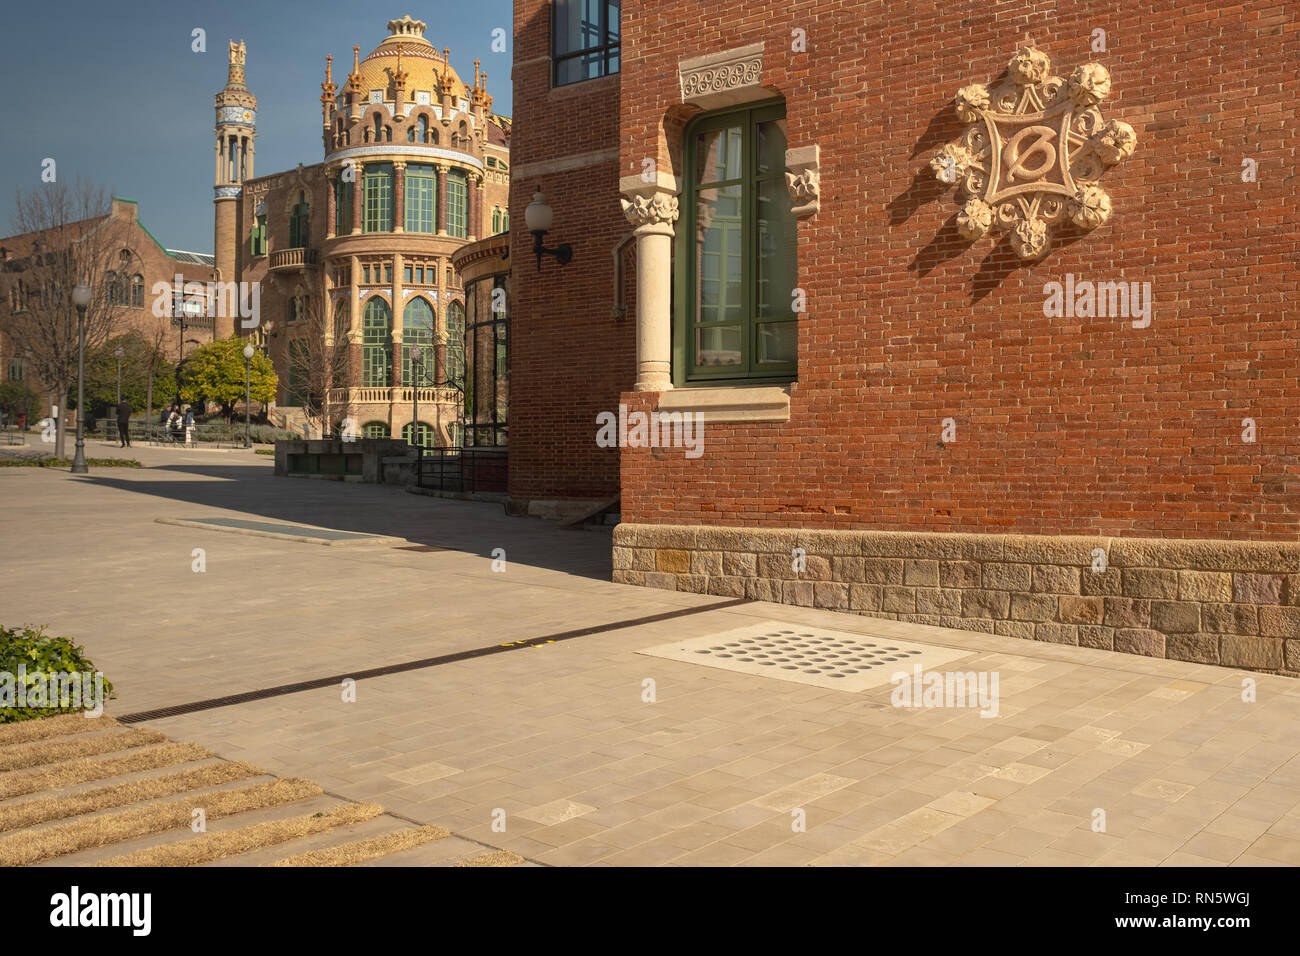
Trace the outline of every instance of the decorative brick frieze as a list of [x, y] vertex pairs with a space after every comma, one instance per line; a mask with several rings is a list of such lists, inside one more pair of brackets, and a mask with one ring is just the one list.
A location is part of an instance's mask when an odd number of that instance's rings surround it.
[[744, 528], [624, 523], [614, 531], [614, 580], [624, 583], [798, 605], [1077, 646], [1271, 672], [1300, 673], [1300, 544], [1179, 540]]

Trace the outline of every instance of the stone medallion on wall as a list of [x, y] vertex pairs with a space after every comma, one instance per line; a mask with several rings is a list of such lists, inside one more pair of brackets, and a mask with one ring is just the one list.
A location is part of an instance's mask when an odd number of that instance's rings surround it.
[[959, 119], [970, 126], [957, 142], [947, 144], [929, 163], [941, 183], [957, 186], [966, 200], [957, 218], [958, 233], [971, 242], [983, 237], [992, 228], [1009, 231], [1012, 247], [1020, 258], [1034, 261], [1049, 251], [1051, 228], [1066, 221], [1085, 231], [1106, 223], [1111, 211], [1111, 199], [1097, 183], [1106, 169], [1133, 154], [1137, 137], [1131, 125], [1112, 119], [1105, 121], [1098, 107], [1112, 86], [1108, 70], [1096, 63], [1081, 64], [1067, 79], [1052, 75], [1049, 56], [1033, 47], [1023, 47], [1011, 59], [1005, 81], [991, 88], [979, 83], [963, 87], [954, 98]]

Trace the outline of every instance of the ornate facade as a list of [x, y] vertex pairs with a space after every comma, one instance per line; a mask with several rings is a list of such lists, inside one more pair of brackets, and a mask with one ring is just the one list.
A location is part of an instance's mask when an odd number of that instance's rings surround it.
[[[388, 22], [389, 35], [364, 59], [354, 46], [352, 69], [338, 86], [328, 56], [320, 96], [324, 161], [261, 177], [252, 176], [254, 100], [243, 88], [243, 47], [231, 44], [230, 81], [218, 98], [217, 264], [232, 263], [236, 279], [261, 283], [261, 319], [252, 336], [268, 349], [282, 383], [274, 418], [288, 427], [349, 429], [368, 437], [412, 437], [413, 404], [419, 404], [413, 439], [428, 446], [460, 445], [463, 434], [466, 308], [464, 290], [452, 258], [463, 245], [508, 230], [509, 119], [493, 113], [486, 74], [475, 60], [473, 81], [467, 85], [450, 65], [450, 50], [438, 50], [424, 35], [426, 24], [408, 16]], [[230, 229], [224, 229], [226, 203], [237, 208]]]

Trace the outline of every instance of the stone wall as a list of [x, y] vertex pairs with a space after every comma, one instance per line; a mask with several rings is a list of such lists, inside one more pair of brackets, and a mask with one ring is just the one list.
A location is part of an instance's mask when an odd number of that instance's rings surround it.
[[1262, 671], [1300, 673], [1300, 544], [1122, 538], [759, 529], [668, 525], [622, 524], [615, 529], [613, 560], [615, 582], [807, 606], [1021, 638]]

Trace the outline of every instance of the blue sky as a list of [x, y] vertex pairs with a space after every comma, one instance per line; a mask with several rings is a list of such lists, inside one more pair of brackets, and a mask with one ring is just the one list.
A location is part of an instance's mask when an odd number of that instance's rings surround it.
[[[140, 219], [167, 248], [212, 252], [213, 96], [225, 85], [228, 40], [244, 40], [247, 47], [247, 86], [259, 100], [256, 173], [264, 175], [322, 159], [320, 99], [326, 53], [335, 56], [335, 83], [341, 86], [350, 67], [352, 44], [360, 44], [362, 58], [387, 35], [386, 22], [406, 14], [430, 24], [424, 34], [437, 48], [450, 47], [453, 66], [462, 77], [473, 77], [473, 59], [482, 59], [497, 113], [511, 113], [510, 55], [491, 51], [492, 29], [502, 27], [512, 45], [512, 0], [344, 2], [336, 0], [236, 0], [198, 3], [188, 0], [50, 1], [7, 5], [0, 37], [0, 83], [6, 94], [5, 137], [0, 146], [0, 236], [11, 233], [15, 190], [39, 187], [42, 159], [55, 158], [60, 179], [86, 178], [140, 203]], [[192, 30], [205, 29], [207, 53], [192, 52]]]

